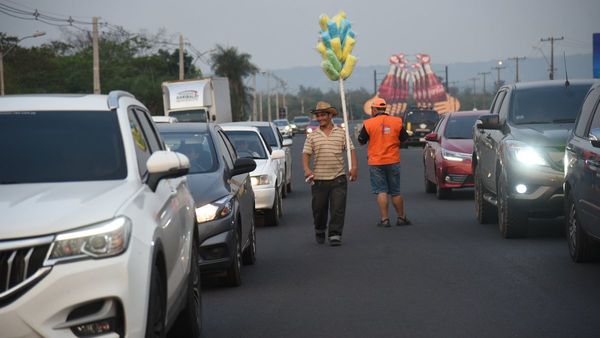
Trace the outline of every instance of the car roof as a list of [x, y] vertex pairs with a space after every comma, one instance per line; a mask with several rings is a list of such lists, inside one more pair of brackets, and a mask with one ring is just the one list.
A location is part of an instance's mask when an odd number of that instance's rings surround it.
[[[514, 89], [519, 90], [538, 88], [545, 87], [565, 87], [565, 79], [560, 80], [551, 80], [539, 81], [523, 82], [515, 83], [511, 85]], [[597, 80], [591, 79], [574, 79], [569, 81], [570, 85], [592, 85]]]
[[260, 132], [258, 128], [253, 126], [244, 125], [240, 125], [225, 123], [227, 124], [221, 124], [222, 129], [226, 131], [252, 131], [256, 132], [260, 134]]
[[176, 123], [172, 123], [168, 124], [164, 123], [160, 123], [156, 124], [157, 129], [161, 132], [207, 132], [214, 124], [210, 123], [194, 122], [180, 122]]
[[479, 116], [490, 113], [489, 112], [489, 110], [471, 110], [467, 111], [461, 111], [447, 113], [450, 114], [448, 115], [453, 117], [460, 116]]
[[236, 126], [246, 126], [263, 127], [274, 126], [270, 123], [272, 122], [262, 121], [242, 121], [238, 122], [230, 122], [220, 124], [223, 126], [229, 126], [227, 125]]
[[108, 103], [108, 95], [80, 94], [27, 94], [23, 95], [9, 95], [0, 97], [0, 111], [22, 111], [26, 110], [37, 111], [53, 111], [57, 110], [72, 111], [82, 110], [105, 111], [110, 111]]

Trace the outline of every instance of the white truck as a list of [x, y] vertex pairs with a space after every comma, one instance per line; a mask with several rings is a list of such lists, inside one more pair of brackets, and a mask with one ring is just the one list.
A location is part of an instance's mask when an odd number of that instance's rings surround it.
[[169, 81], [162, 84], [164, 115], [177, 118], [179, 122], [213, 122], [217, 123], [232, 122], [232, 116], [229, 85], [228, 79], [224, 77], [211, 77], [201, 79], [191, 80]]

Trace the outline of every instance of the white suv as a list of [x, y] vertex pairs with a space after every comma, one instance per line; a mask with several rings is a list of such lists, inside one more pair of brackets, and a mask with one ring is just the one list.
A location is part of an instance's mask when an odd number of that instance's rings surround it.
[[0, 275], [0, 328], [2, 337], [83, 337], [87, 336], [122, 337], [163, 336], [178, 317], [182, 324], [177, 327], [198, 336], [201, 329], [201, 306], [193, 200], [189, 192], [185, 175], [189, 168], [189, 160], [184, 155], [166, 150], [156, 131], [146, 108], [129, 93], [116, 91], [106, 95], [36, 95], [8, 96], [0, 98]]

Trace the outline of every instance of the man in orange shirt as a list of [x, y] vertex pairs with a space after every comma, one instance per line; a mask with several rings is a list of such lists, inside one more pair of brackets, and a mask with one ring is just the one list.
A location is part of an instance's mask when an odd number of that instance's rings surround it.
[[402, 118], [386, 115], [387, 104], [383, 99], [376, 97], [373, 101], [371, 107], [372, 118], [365, 121], [358, 137], [358, 141], [362, 145], [368, 143], [368, 162], [372, 192], [377, 195], [377, 201], [380, 213], [380, 220], [376, 225], [390, 228], [390, 223], [388, 211], [388, 194], [392, 196], [392, 203], [397, 213], [396, 226], [411, 224], [405, 214], [403, 197], [400, 193], [400, 145], [408, 136], [403, 127]]

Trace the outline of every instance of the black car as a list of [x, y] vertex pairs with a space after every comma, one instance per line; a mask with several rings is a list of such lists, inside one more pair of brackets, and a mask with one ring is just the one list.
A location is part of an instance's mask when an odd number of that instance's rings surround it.
[[256, 257], [256, 237], [254, 217], [254, 195], [249, 174], [257, 166], [253, 159], [239, 158], [229, 140], [220, 127], [211, 123], [174, 123], [156, 125], [168, 149], [185, 154], [190, 159], [190, 168], [187, 178], [191, 193], [195, 201], [195, 211], [200, 243], [199, 252], [199, 264], [202, 272], [226, 270], [228, 284], [232, 286], [241, 285], [240, 264], [254, 264]]
[[565, 174], [564, 190], [565, 194], [565, 219], [569, 253], [574, 262], [589, 261], [592, 257], [592, 250], [597, 244], [600, 239], [600, 82], [596, 82], [589, 91], [583, 105], [574, 128], [568, 139], [564, 158]]
[[472, 163], [475, 185], [476, 216], [479, 223], [491, 223], [497, 218], [501, 234], [504, 238], [521, 237], [527, 232], [528, 218], [552, 218], [563, 215], [563, 204], [564, 154], [567, 137], [572, 128], [584, 98], [594, 80], [574, 80], [570, 82], [556, 81], [522, 82], [501, 87], [495, 95], [489, 114], [482, 115], [476, 123], [473, 135], [474, 141], [474, 150]]
[[404, 127], [410, 136], [406, 142], [402, 143], [402, 147], [406, 147], [409, 145], [420, 145], [422, 146], [426, 144], [425, 135], [429, 134], [434, 128], [439, 120], [439, 115], [437, 111], [424, 109], [408, 109], [402, 116]]

